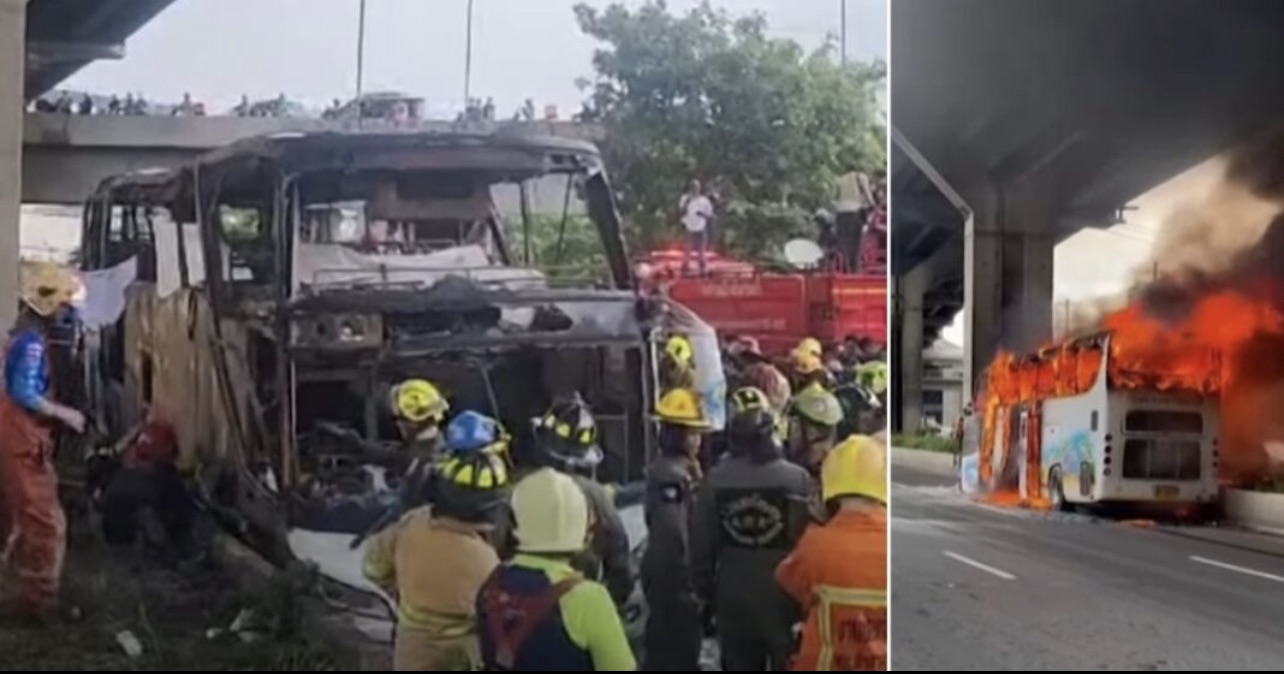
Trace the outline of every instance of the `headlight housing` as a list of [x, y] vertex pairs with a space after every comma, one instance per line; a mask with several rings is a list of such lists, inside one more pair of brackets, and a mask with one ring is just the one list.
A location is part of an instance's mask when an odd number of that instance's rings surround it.
[[378, 315], [352, 314], [334, 314], [302, 317], [295, 320], [292, 325], [291, 343], [295, 346], [318, 348], [367, 348], [381, 345], [383, 337], [382, 317]]

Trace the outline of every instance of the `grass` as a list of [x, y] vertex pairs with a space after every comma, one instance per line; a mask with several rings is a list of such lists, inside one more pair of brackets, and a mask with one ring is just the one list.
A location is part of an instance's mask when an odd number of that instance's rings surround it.
[[897, 434], [892, 437], [892, 446], [944, 453], [956, 453], [956, 444], [953, 438], [936, 434], [923, 433], [921, 434]]
[[[64, 577], [64, 607], [78, 609], [78, 618], [42, 628], [0, 624], [0, 648], [6, 670], [61, 671], [340, 671], [352, 669], [339, 663], [339, 655], [320, 651], [300, 638], [292, 587], [247, 596], [234, 589], [237, 584], [220, 570], [201, 562], [180, 572], [141, 562], [135, 554], [106, 551], [90, 536], [80, 533], [70, 544]], [[243, 610], [253, 610], [261, 637], [250, 644], [227, 629]], [[126, 654], [116, 637], [127, 630], [142, 646], [142, 654], [134, 658]]]

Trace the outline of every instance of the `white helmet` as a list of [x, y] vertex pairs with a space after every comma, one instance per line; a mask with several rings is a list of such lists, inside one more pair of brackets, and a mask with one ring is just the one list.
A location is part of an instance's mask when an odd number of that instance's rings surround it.
[[518, 482], [513, 491], [511, 501], [516, 527], [515, 533], [519, 551], [530, 553], [575, 553], [584, 549], [588, 540], [590, 516], [588, 503], [582, 489], [572, 478], [546, 467], [533, 473]]

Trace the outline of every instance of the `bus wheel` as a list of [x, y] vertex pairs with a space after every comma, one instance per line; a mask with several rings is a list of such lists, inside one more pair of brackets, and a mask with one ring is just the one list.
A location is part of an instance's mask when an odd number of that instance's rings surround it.
[[1059, 512], [1069, 512], [1070, 506], [1066, 501], [1062, 484], [1061, 470], [1059, 466], [1051, 469], [1048, 481], [1048, 485], [1049, 499], [1053, 510]]

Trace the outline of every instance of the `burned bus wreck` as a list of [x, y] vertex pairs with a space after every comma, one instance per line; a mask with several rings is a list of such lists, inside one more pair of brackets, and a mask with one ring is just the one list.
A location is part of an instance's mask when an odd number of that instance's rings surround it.
[[[636, 480], [644, 464], [651, 428], [646, 416], [653, 396], [651, 328], [663, 311], [636, 298], [608, 181], [595, 148], [575, 141], [525, 137], [356, 132], [282, 135], [249, 139], [210, 153], [164, 181], [164, 189], [141, 196], [102, 191], [87, 210], [87, 230], [110, 230], [123, 208], [166, 206], [165, 234], [152, 236], [156, 273], [132, 286], [123, 326], [123, 365], [115, 369], [120, 396], [100, 396], [126, 424], [151, 407], [174, 421], [185, 460], [197, 468], [208, 507], [271, 556], [287, 559], [286, 534], [292, 527], [357, 534], [381, 513], [396, 490], [398, 445], [386, 402], [391, 386], [409, 377], [426, 377], [443, 387], [454, 411], [472, 409], [498, 418], [510, 432], [519, 461], [533, 418], [556, 396], [577, 390], [592, 404], [601, 424], [604, 478]], [[608, 269], [587, 287], [564, 287], [514, 258], [508, 234], [530, 222], [507, 223], [494, 197], [500, 186], [515, 187], [526, 203], [527, 184], [564, 175], [568, 191], [580, 192], [601, 235]]]

